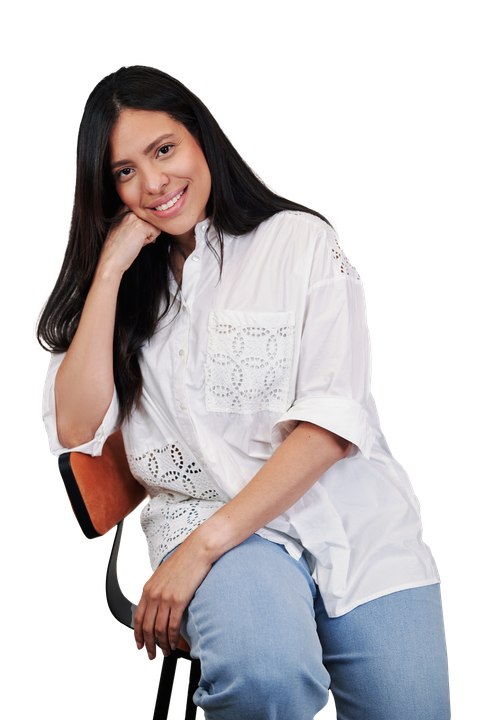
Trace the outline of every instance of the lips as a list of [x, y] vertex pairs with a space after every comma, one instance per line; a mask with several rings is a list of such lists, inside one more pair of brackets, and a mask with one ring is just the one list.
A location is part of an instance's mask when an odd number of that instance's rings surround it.
[[160, 211], [164, 211], [169, 209], [175, 205], [187, 190], [187, 187], [185, 187], [179, 191], [175, 191], [157, 200], [148, 207], [153, 210]]
[[154, 201], [148, 208], [149, 215], [165, 221], [175, 218], [183, 213], [186, 203], [189, 203], [189, 184], [183, 188], [178, 189], [173, 192], [163, 196]]

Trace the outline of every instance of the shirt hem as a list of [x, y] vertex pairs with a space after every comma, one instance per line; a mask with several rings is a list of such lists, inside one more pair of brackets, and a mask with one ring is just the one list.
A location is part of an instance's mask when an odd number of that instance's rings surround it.
[[387, 590], [383, 590], [356, 601], [347, 606], [347, 608], [343, 608], [334, 612], [330, 612], [326, 606], [326, 612], [330, 618], [334, 618], [341, 617], [360, 606], [372, 601], [403, 590], [414, 589], [420, 587], [426, 587], [435, 584], [440, 584], [441, 580], [439, 578], [435, 579], [419, 581], [418, 583], [406, 583], [392, 587]]

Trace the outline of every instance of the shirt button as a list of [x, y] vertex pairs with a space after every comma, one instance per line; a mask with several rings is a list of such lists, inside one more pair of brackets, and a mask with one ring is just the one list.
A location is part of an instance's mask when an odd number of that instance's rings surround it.
[[193, 262], [197, 262], [199, 261], [199, 257], [197, 256], [193, 256], [192, 258]]
[[207, 226], [205, 225], [204, 224], [201, 228], [201, 231], [204, 232], [207, 230]]
[[184, 350], [182, 349], [179, 350], [179, 354], [181, 357], [184, 353]]
[[182, 307], [182, 311], [185, 312], [186, 311], [186, 307], [184, 304]]
[[181, 410], [185, 410], [185, 405], [182, 403], [179, 404], [179, 409]]

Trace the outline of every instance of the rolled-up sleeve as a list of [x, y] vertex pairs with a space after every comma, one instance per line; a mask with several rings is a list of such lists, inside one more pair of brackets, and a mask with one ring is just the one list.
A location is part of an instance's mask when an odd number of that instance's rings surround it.
[[51, 452], [56, 456], [69, 451], [76, 451], [95, 456], [101, 455], [103, 446], [108, 437], [117, 429], [119, 407], [117, 395], [115, 390], [111, 403], [103, 420], [91, 441], [72, 448], [66, 448], [59, 442], [57, 431], [55, 396], [55, 381], [58, 370], [64, 357], [65, 353], [51, 355], [43, 396], [43, 419], [47, 433]]
[[342, 252], [331, 228], [327, 228], [318, 241], [313, 255], [309, 286], [305, 306], [295, 382], [295, 398], [293, 404], [276, 422], [272, 431], [272, 444], [276, 448], [300, 421], [307, 421], [325, 428], [351, 442], [355, 453], [357, 448], [368, 458], [375, 438], [374, 431], [369, 422], [367, 407], [370, 390], [370, 345], [366, 319], [364, 294], [361, 281], [357, 272]]

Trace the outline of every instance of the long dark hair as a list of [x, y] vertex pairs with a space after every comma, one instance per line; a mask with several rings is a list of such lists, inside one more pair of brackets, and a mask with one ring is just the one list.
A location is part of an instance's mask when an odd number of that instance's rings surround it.
[[[77, 149], [77, 173], [74, 206], [68, 244], [59, 277], [41, 315], [37, 330], [38, 340], [44, 348], [54, 352], [63, 352], [67, 350], [76, 332], [84, 305], [111, 222], [121, 204], [109, 170], [109, 137], [123, 109], [162, 111], [184, 125], [201, 146], [211, 174], [212, 188], [206, 211], [220, 244], [210, 248], [217, 254], [222, 271], [224, 233], [241, 236], [255, 229], [262, 221], [283, 210], [301, 210], [325, 219], [317, 212], [278, 196], [262, 183], [239, 155], [204, 104], [179, 81], [156, 69], [140, 66], [122, 67], [102, 80], [95, 88], [88, 99], [80, 126]], [[162, 241], [145, 246], [122, 278], [118, 296], [114, 337], [114, 377], [120, 403], [120, 421], [126, 419], [140, 398], [142, 387], [142, 379], [137, 353], [145, 342], [152, 336], [159, 321], [168, 311], [173, 301], [169, 289], [168, 276], [170, 247], [176, 241], [163, 231]]]

